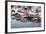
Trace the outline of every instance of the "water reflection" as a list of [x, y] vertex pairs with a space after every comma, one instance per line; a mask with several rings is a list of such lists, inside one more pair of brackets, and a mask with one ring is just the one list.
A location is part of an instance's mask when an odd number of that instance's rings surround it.
[[17, 21], [14, 19], [12, 19], [11, 22], [11, 28], [25, 28], [36, 27], [40, 27], [41, 25], [41, 23], [31, 22], [27, 22], [23, 23], [19, 21]]

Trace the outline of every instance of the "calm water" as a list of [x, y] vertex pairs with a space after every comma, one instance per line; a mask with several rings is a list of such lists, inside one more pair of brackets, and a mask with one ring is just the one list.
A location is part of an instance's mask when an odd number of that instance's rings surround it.
[[41, 23], [29, 22], [23, 22], [17, 21], [14, 19], [12, 19], [11, 22], [11, 28], [29, 28], [36, 27], [40, 27], [41, 25]]

